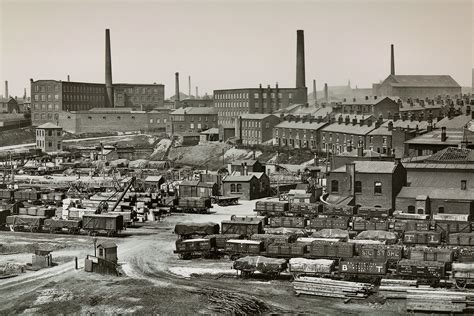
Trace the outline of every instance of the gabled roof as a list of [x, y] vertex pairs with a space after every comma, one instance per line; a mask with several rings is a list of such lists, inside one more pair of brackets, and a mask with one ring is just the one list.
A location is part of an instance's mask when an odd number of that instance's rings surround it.
[[217, 128], [211, 128], [207, 130], [200, 133], [201, 134], [211, 135], [215, 134], [219, 134], [219, 129]]
[[50, 122], [48, 122], [46, 123], [41, 125], [36, 128], [43, 129], [59, 129], [63, 128], [59, 126]]
[[461, 129], [473, 120], [471, 116], [472, 115], [461, 115], [463, 114], [449, 118], [450, 117], [444, 117], [443, 119], [436, 123], [437, 128], [445, 127], [448, 129]]
[[236, 175], [230, 175], [226, 177], [221, 181], [224, 182], [249, 182], [252, 178], [256, 178], [255, 177], [253, 174], [245, 175], [234, 174]]
[[424, 195], [428, 196], [431, 199], [458, 200], [471, 200], [474, 195], [474, 190], [470, 189], [466, 190], [462, 190], [457, 188], [449, 188], [427, 187], [403, 187], [397, 197], [398, 198], [416, 198], [417, 196]]
[[[441, 133], [442, 133], [441, 129], [436, 129], [431, 132], [424, 134], [409, 140], [405, 141], [405, 144], [425, 144], [436, 145], [457, 146], [462, 142], [463, 138], [463, 130], [452, 130], [446, 129], [446, 135], [447, 137], [445, 141], [441, 141]], [[466, 131], [467, 138], [470, 144], [474, 144], [474, 133], [467, 130]]]
[[147, 182], [159, 182], [162, 178], [163, 180], [163, 176], [159, 175], [157, 176], [147, 176], [144, 181]]
[[389, 120], [384, 122], [381, 126], [385, 127], [387, 126], [388, 127], [389, 122], [392, 122], [394, 130], [396, 128], [401, 128], [405, 129], [408, 127], [411, 129], [416, 129], [416, 126], [418, 126], [419, 130], [426, 130], [429, 124], [427, 121], [423, 121], [413, 120], [415, 121], [407, 120], [403, 120], [400, 119], [396, 120]]
[[385, 96], [381, 97], [373, 96], [368, 96], [366, 97], [359, 97], [345, 98], [345, 102], [344, 100], [340, 103], [343, 105], [373, 105], [377, 104], [386, 99], [391, 100], [389, 101], [397, 102], [398, 98], [399, 97], [393, 97]]
[[441, 150], [427, 158], [425, 161], [438, 162], [474, 162], [474, 150], [470, 149], [453, 147], [448, 147]]
[[394, 82], [389, 84], [393, 86], [404, 87], [451, 87], [460, 88], [461, 86], [449, 75], [390, 75], [386, 80], [390, 78], [394, 79]]
[[322, 122], [318, 123], [313, 121], [313, 122], [306, 121], [304, 122], [300, 121], [296, 122], [292, 121], [283, 121], [275, 126], [275, 128], [289, 128], [293, 129], [314, 130], [318, 130], [328, 124], [327, 122]]
[[97, 247], [108, 248], [116, 248], [117, 246], [114, 242], [108, 241], [104, 241], [99, 243], [98, 242]]
[[247, 163], [247, 166], [252, 166], [258, 162], [259, 162], [258, 160], [248, 159], [245, 159], [241, 160], [235, 160], [230, 163], [234, 166], [237, 165], [241, 166], [239, 165]]
[[217, 110], [213, 107], [189, 107], [185, 108], [180, 108], [170, 113], [172, 115], [185, 115], [183, 114], [190, 115], [217, 115]]
[[239, 116], [243, 119], [261, 120], [271, 116], [277, 117], [276, 115], [270, 114], [252, 113], [244, 113]]
[[358, 124], [354, 125], [351, 123], [346, 125], [345, 123], [340, 124], [337, 122], [331, 124], [327, 126], [322, 129], [323, 132], [330, 132], [341, 133], [359, 135], [366, 135], [371, 131], [375, 129], [375, 124], [370, 125], [372, 126]]
[[[370, 173], [389, 174], [393, 173], [396, 167], [395, 163], [391, 161], [354, 161], [355, 165], [355, 173]], [[338, 173], [346, 173], [346, 166], [342, 166], [330, 172]]]

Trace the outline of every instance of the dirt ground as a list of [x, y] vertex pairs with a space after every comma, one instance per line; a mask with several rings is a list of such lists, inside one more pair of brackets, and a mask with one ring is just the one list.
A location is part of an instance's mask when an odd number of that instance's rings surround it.
[[[344, 304], [343, 300], [304, 296], [296, 297], [289, 280], [240, 279], [236, 276], [228, 259], [213, 259], [179, 260], [173, 252], [176, 237], [173, 232], [174, 225], [179, 221], [219, 222], [233, 215], [251, 215], [255, 201], [249, 202], [243, 201], [239, 206], [214, 207], [212, 214], [200, 215], [189, 214], [167, 216], [160, 222], [149, 222], [126, 230], [121, 238], [104, 238], [118, 243], [118, 256], [124, 275], [119, 277], [87, 273], [83, 269], [85, 256], [93, 253], [92, 239], [88, 236], [77, 236], [57, 234], [40, 234], [0, 231], [0, 265], [31, 263], [32, 253], [35, 249], [52, 249], [53, 261], [58, 264], [53, 267], [37, 271], [28, 271], [16, 277], [0, 280], [0, 314], [115, 314], [230, 314], [273, 314], [284, 314], [295, 313], [317, 315], [339, 314], [348, 315], [394, 315], [405, 314], [403, 302], [391, 301], [382, 305], [360, 300]], [[74, 270], [74, 257], [78, 257], [80, 269]]]

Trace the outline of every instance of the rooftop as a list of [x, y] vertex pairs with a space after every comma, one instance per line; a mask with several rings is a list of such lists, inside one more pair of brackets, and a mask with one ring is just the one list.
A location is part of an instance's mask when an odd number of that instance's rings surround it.
[[299, 129], [318, 130], [328, 124], [327, 122], [322, 122], [318, 123], [313, 121], [313, 122], [306, 121], [304, 122], [300, 121], [296, 122], [292, 121], [283, 121], [275, 126], [275, 128], [286, 128]]
[[49, 122], [46, 123], [41, 125], [36, 128], [39, 129], [60, 129], [63, 128], [53, 123]]
[[360, 98], [362, 97], [356, 98], [358, 97], [348, 98], [344, 98], [342, 102], [340, 103], [343, 105], [373, 105], [387, 99], [397, 103], [398, 97], [393, 97], [385, 96], [381, 97], [373, 96], [367, 96]]
[[461, 129], [472, 121], [473, 121], [473, 119], [471, 115], [460, 115], [449, 118], [450, 117], [445, 117], [441, 120], [436, 123], [437, 128], [445, 127], [448, 129]]
[[212, 134], [219, 134], [219, 129], [217, 128], [211, 128], [207, 130], [200, 133], [201, 134], [211, 135]]
[[245, 113], [240, 115], [240, 117], [243, 119], [248, 119], [261, 120], [266, 118], [270, 116], [276, 116], [272, 114], [268, 114], [252, 113]]
[[442, 150], [441, 150], [427, 158], [426, 161], [441, 162], [454, 162], [452, 161], [461, 162], [474, 162], [474, 150], [465, 148], [448, 147]]
[[171, 115], [185, 115], [183, 114], [190, 115], [217, 115], [217, 110], [213, 107], [188, 107], [186, 108], [180, 108], [172, 112], [171, 111]]
[[340, 124], [337, 122], [335, 122], [323, 128], [322, 131], [327, 132], [343, 133], [347, 134], [362, 135], [366, 135], [377, 127], [373, 124], [370, 126], [366, 125], [361, 125], [359, 124], [353, 125], [352, 122], [346, 125], [345, 123]]
[[389, 120], [384, 122], [381, 126], [384, 127], [388, 127], [389, 122], [393, 122], [393, 128], [401, 128], [406, 129], [407, 127], [411, 129], [416, 129], [416, 126], [418, 126], [419, 130], [426, 130], [429, 124], [427, 121], [421, 121], [413, 120], [415, 121], [407, 120], [403, 120], [399, 119], [397, 120]]
[[395, 82], [390, 84], [393, 86], [404, 87], [453, 87], [460, 88], [460, 85], [449, 75], [390, 75], [386, 80], [391, 77]]
[[457, 200], [471, 200], [474, 195], [474, 190], [470, 189], [466, 190], [462, 190], [457, 188], [450, 188], [428, 187], [403, 187], [399, 194], [398, 194], [397, 198], [415, 198], [420, 195], [425, 195], [432, 199]]
[[[373, 173], [390, 174], [394, 172], [396, 165], [394, 162], [390, 161], [354, 161], [355, 165], [355, 169], [356, 173]], [[336, 169], [330, 172], [342, 173], [346, 172], [346, 166], [343, 166]]]
[[[441, 137], [442, 129], [436, 129], [431, 132], [424, 134], [409, 140], [405, 142], [405, 144], [438, 145], [457, 146], [461, 143], [463, 139], [463, 135], [464, 131], [462, 130], [452, 130], [446, 129], [446, 137], [447, 135], [446, 141], [441, 141]], [[466, 130], [467, 140], [473, 144], [474, 144], [474, 132]]]

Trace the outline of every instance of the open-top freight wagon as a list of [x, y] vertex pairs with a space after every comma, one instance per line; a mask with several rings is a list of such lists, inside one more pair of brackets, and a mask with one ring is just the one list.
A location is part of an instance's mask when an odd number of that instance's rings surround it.
[[241, 235], [245, 237], [249, 237], [255, 234], [262, 234], [264, 231], [264, 224], [265, 218], [261, 217], [240, 217], [232, 216], [230, 220], [225, 220], [221, 222], [222, 226], [222, 234], [236, 234]]
[[21, 215], [11, 215], [6, 217], [6, 223], [12, 231], [23, 230], [28, 230], [31, 232], [39, 232], [42, 228], [46, 217], [41, 216]]
[[289, 204], [288, 202], [280, 201], [258, 201], [255, 205], [255, 210], [259, 216], [282, 216], [286, 214], [284, 213], [287, 213], [289, 209]]
[[240, 197], [228, 196], [211, 196], [211, 203], [216, 204], [220, 206], [227, 206], [234, 205], [238, 205], [238, 200], [239, 202]]
[[256, 272], [259, 272], [267, 276], [274, 277], [278, 275], [287, 269], [287, 264], [286, 260], [282, 259], [269, 258], [261, 256], [246, 256], [238, 259], [233, 262], [233, 268], [241, 272], [241, 275], [245, 277], [250, 275]]
[[79, 234], [81, 230], [82, 226], [82, 221], [80, 220], [69, 220], [56, 218], [52, 218], [50, 219], [45, 219], [43, 228], [51, 233], [66, 231], [71, 234]]
[[190, 259], [194, 257], [198, 257], [209, 258], [213, 256], [217, 256], [219, 254], [217, 253], [216, 238], [214, 237], [205, 238], [185, 239], [186, 240], [178, 239], [176, 242], [176, 248], [175, 253], [178, 254], [180, 259]]
[[122, 215], [107, 213], [109, 214], [96, 214], [84, 215], [82, 221], [83, 226], [83, 230], [87, 231], [91, 235], [96, 235], [100, 233], [104, 233], [108, 236], [114, 236], [123, 230], [123, 219]]
[[180, 239], [190, 239], [197, 236], [203, 236], [210, 235], [219, 234], [219, 224], [211, 222], [200, 223], [192, 222], [185, 222], [181, 223], [176, 223], [174, 232], [178, 235]]
[[208, 213], [212, 207], [211, 199], [204, 197], [180, 197], [176, 206], [174, 206], [174, 210], [180, 212], [185, 212], [204, 214]]

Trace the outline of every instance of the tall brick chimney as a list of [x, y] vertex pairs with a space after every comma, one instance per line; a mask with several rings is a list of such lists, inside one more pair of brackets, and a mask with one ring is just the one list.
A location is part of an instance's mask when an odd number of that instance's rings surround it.
[[395, 75], [395, 68], [394, 51], [394, 46], [395, 45], [391, 44], [391, 73], [389, 74], [394, 75]]
[[305, 82], [305, 63], [304, 42], [304, 31], [302, 30], [297, 30], [297, 49], [296, 70], [296, 88], [304, 88], [306, 87]]
[[317, 96], [316, 81], [317, 80], [313, 79], [313, 95], [315, 102], [314, 101], [315, 105], [316, 107], [317, 105]]
[[109, 107], [114, 107], [113, 93], [112, 76], [111, 52], [110, 35], [110, 30], [106, 28], [105, 59], [105, 82], [107, 95], [106, 96], [106, 106]]
[[191, 76], [188, 76], [188, 98], [191, 98]]
[[196, 95], [195, 96], [197, 100], [199, 96], [198, 91], [198, 86], [195, 87], [196, 93]]
[[176, 72], [175, 75], [175, 103], [180, 101], [179, 78], [179, 72]]
[[8, 86], [8, 82], [6, 79], [5, 84], [5, 98], [7, 98], [8, 100], [9, 96]]
[[328, 103], [329, 99], [328, 94], [328, 87], [327, 83], [325, 83], [324, 88], [324, 98], [326, 103]]

